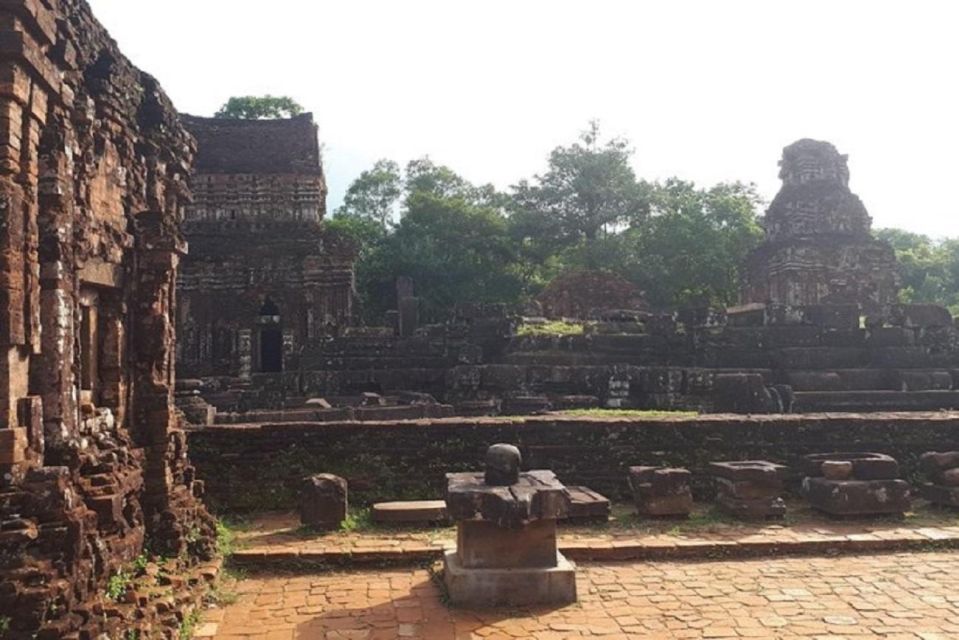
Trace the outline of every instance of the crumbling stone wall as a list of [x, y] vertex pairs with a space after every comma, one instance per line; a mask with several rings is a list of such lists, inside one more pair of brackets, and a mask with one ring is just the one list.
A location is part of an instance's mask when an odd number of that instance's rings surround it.
[[209, 428], [190, 432], [191, 451], [200, 477], [206, 479], [210, 503], [222, 511], [295, 508], [298, 483], [305, 475], [327, 471], [348, 479], [351, 503], [360, 504], [386, 500], [436, 498], [444, 495], [445, 473], [478, 468], [490, 443], [509, 442], [521, 447], [525, 469], [550, 468], [568, 485], [586, 485], [612, 498], [626, 499], [628, 467], [635, 465], [683, 466], [695, 471], [699, 496], [709, 495], [708, 464], [713, 461], [763, 459], [791, 465], [796, 486], [803, 454], [836, 451], [875, 451], [894, 455], [901, 462], [906, 477], [919, 477], [919, 456], [959, 437], [957, 413], [906, 414], [757, 416], [723, 415], [670, 419], [534, 417], [524, 419], [464, 418], [386, 423], [287, 424]]
[[790, 305], [835, 304], [858, 303], [869, 309], [896, 302], [899, 286], [896, 258], [892, 246], [874, 238], [871, 233], [871, 219], [861, 200], [850, 191], [847, 158], [826, 142], [804, 139], [785, 148], [780, 162], [783, 185], [767, 211], [763, 222], [767, 240], [748, 257], [742, 298], [744, 303], [778, 303]]
[[92, 15], [85, 0], [11, 0], [0, 5], [0, 367], [0, 611], [11, 619], [10, 637], [65, 638], [117, 634], [119, 628], [160, 624], [158, 609], [146, 606], [136, 622], [94, 608], [110, 577], [134, 560], [146, 547], [171, 557], [205, 558], [213, 554], [213, 522], [195, 496], [200, 490], [186, 456], [186, 443], [173, 408], [175, 275], [186, 246], [179, 232], [194, 144], [156, 80], [132, 66]]
[[197, 137], [198, 149], [193, 204], [187, 208], [184, 231], [191, 248], [179, 276], [178, 355], [181, 377], [228, 375], [247, 378], [253, 373], [296, 369], [298, 355], [305, 346], [348, 327], [353, 316], [355, 247], [347, 240], [323, 228], [327, 188], [320, 156], [317, 128], [310, 113], [293, 118], [277, 120], [231, 120], [184, 116], [185, 125]]

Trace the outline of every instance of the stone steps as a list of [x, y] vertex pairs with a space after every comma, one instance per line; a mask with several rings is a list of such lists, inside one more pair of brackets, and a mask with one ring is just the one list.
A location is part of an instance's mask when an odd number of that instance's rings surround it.
[[924, 411], [941, 411], [959, 408], [959, 391], [898, 391], [871, 390], [867, 391], [839, 391], [795, 392], [793, 408], [793, 413], [836, 412]]

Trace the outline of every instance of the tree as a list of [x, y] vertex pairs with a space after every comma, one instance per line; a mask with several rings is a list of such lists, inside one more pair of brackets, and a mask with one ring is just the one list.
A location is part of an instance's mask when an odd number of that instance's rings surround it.
[[630, 164], [632, 152], [626, 139], [614, 138], [601, 144], [599, 125], [594, 120], [576, 143], [566, 147], [559, 147], [551, 151], [547, 173], [534, 177], [533, 183], [522, 181], [514, 187], [514, 200], [526, 224], [550, 235], [550, 240], [568, 246], [577, 244], [581, 240], [591, 241], [627, 226], [641, 223], [648, 214], [648, 204], [642, 184], [638, 182]]
[[214, 117], [228, 119], [245, 119], [250, 120], [287, 118], [300, 115], [305, 109], [290, 97], [266, 95], [264, 96], [253, 96], [231, 97], [216, 113]]
[[403, 181], [398, 163], [384, 159], [376, 162], [372, 169], [364, 171], [349, 187], [344, 197], [344, 204], [335, 211], [336, 218], [350, 217], [373, 221], [385, 231], [393, 220], [396, 207], [403, 190]]
[[959, 239], [950, 239], [938, 241], [926, 236], [898, 229], [883, 229], [876, 232], [879, 238], [890, 243], [896, 252], [902, 284], [900, 292], [900, 300], [905, 303], [922, 303], [937, 304], [948, 307], [955, 313], [959, 313]]
[[[521, 289], [502, 205], [505, 197], [490, 185], [475, 186], [445, 166], [435, 164], [428, 157], [410, 161], [402, 181], [396, 164], [381, 160], [372, 170], [363, 173], [350, 187], [345, 201], [330, 224], [332, 228], [359, 241], [362, 247], [357, 265], [357, 286], [364, 314], [369, 322], [381, 322], [384, 312], [395, 306], [395, 278], [399, 275], [412, 276], [421, 302], [422, 316], [429, 320], [444, 320], [452, 306], [462, 301], [517, 302]], [[384, 224], [384, 213], [393, 209], [398, 200], [402, 216], [393, 224]]]
[[698, 188], [692, 183], [673, 178], [651, 186], [651, 214], [646, 225], [631, 229], [624, 234], [624, 273], [645, 290], [651, 304], [664, 308], [692, 305], [730, 305], [738, 298], [741, 265], [747, 253], [761, 242], [763, 234], [756, 214], [761, 201], [753, 186], [740, 183], [720, 184], [706, 190]]

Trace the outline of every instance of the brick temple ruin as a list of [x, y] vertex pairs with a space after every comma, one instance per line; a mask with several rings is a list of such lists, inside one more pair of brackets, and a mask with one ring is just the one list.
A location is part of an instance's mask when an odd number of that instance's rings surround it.
[[194, 144], [156, 80], [132, 66], [92, 15], [85, 0], [12, 0], [1, 5], [3, 54], [0, 64], [0, 244], [0, 331], [2, 404], [0, 408], [0, 614], [11, 638], [62, 638], [118, 637], [127, 630], [176, 628], [189, 597], [171, 587], [172, 606], [155, 600], [140, 607], [102, 601], [108, 580], [130, 565], [146, 548], [188, 564], [214, 555], [213, 521], [195, 496], [201, 489], [187, 460], [185, 438], [173, 405], [175, 279], [186, 245], [178, 229], [187, 199]]
[[[235, 289], [230, 296], [247, 301], [241, 313], [230, 301], [204, 305], [205, 296], [220, 301], [212, 274], [200, 290], [187, 269], [183, 281], [182, 333], [198, 337], [183, 342], [182, 376], [210, 376], [215, 368], [189, 365], [195, 354], [225, 353], [232, 364], [216, 371], [242, 377], [195, 380], [180, 401], [196, 423], [214, 420], [204, 398], [220, 412], [216, 421], [363, 420], [534, 413], [554, 409], [601, 407], [764, 413], [821, 411], [932, 410], [959, 408], [959, 335], [949, 311], [932, 305], [898, 305], [898, 267], [892, 247], [871, 235], [871, 219], [859, 198], [850, 191], [847, 159], [829, 143], [803, 139], [785, 148], [780, 166], [783, 186], [764, 217], [766, 241], [746, 259], [741, 305], [733, 308], [650, 311], [636, 289], [598, 273], [568, 274], [546, 290], [539, 304], [543, 316], [589, 318], [583, 335], [554, 336], [517, 333], [517, 324], [534, 322], [500, 305], [460, 305], [445, 323], [417, 327], [412, 283], [400, 278], [405, 295], [395, 326], [345, 329], [312, 341], [307, 319], [295, 330], [284, 328], [285, 354], [298, 365], [271, 372], [262, 368], [263, 332], [277, 325], [272, 313], [254, 322], [255, 310], [275, 287], [255, 284], [248, 294]], [[296, 299], [275, 297], [285, 305], [280, 317], [318, 318], [322, 307], [296, 306]], [[246, 257], [235, 250], [231, 244], [223, 268], [206, 270], [233, 279]], [[200, 216], [217, 226], [233, 224], [223, 209]], [[212, 327], [229, 326], [221, 340]]]
[[183, 121], [199, 145], [193, 178], [194, 203], [187, 207], [183, 229], [190, 248], [179, 275], [178, 338], [177, 352], [180, 377], [225, 376], [247, 379], [254, 373], [275, 373], [298, 368], [298, 354], [307, 346], [337, 333], [350, 324], [353, 316], [355, 246], [323, 228], [327, 190], [316, 127], [310, 113], [289, 119], [269, 120], [234, 120], [184, 116]]
[[743, 297], [744, 303], [772, 303], [796, 306], [857, 303], [868, 312], [879, 311], [885, 305], [893, 304], [898, 300], [899, 280], [896, 257], [892, 246], [873, 237], [871, 232], [872, 220], [861, 200], [850, 191], [847, 158], [826, 142], [803, 139], [785, 148], [780, 164], [783, 186], [769, 207], [764, 220], [766, 241], [747, 258]]

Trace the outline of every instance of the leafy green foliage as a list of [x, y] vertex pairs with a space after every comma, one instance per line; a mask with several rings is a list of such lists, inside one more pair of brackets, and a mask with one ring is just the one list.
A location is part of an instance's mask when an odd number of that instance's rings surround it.
[[227, 558], [233, 554], [235, 550], [236, 540], [236, 533], [222, 520], [218, 520], [216, 526], [216, 547], [217, 551], [222, 557]]
[[363, 172], [349, 187], [344, 197], [344, 204], [335, 211], [335, 219], [354, 219], [378, 226], [383, 233], [388, 229], [393, 219], [396, 208], [403, 191], [403, 180], [399, 165], [391, 160], [379, 160], [371, 169]]
[[[458, 302], [469, 301], [491, 302], [518, 299], [521, 288], [519, 279], [513, 271], [514, 254], [507, 232], [507, 220], [499, 204], [503, 198], [490, 186], [475, 187], [446, 167], [435, 165], [428, 157], [410, 162], [405, 171], [400, 222], [388, 226], [370, 216], [340, 213], [331, 223], [331, 228], [360, 241], [363, 247], [357, 267], [357, 278], [362, 307], [371, 323], [381, 321], [384, 311], [395, 307], [395, 277], [402, 275], [413, 277], [421, 303], [421, 315], [428, 320], [443, 320], [447, 310]], [[368, 192], [377, 190], [367, 181], [356, 187]], [[354, 192], [359, 202], [369, 199]]]
[[200, 621], [200, 612], [195, 609], [185, 616], [180, 625], [178, 637], [182, 640], [190, 640], [194, 635], [196, 631], [196, 628]]
[[132, 581], [133, 576], [126, 571], [121, 569], [109, 578], [106, 590], [106, 597], [118, 603], [126, 593]]
[[905, 303], [929, 303], [942, 305], [950, 308], [954, 315], [959, 315], [959, 239], [934, 240], [926, 236], [897, 229], [882, 229], [877, 232], [878, 237], [890, 243], [895, 250], [900, 264], [900, 274], [902, 278], [901, 301]]
[[645, 225], [627, 231], [623, 236], [624, 261], [619, 268], [644, 290], [650, 303], [658, 307], [729, 305], [734, 303], [738, 294], [741, 264], [749, 251], [761, 242], [763, 235], [756, 216], [760, 200], [753, 186], [739, 183], [721, 184], [706, 190], [697, 188], [693, 183], [671, 179], [651, 186], [651, 216]]
[[214, 117], [228, 119], [245, 119], [250, 120], [287, 118], [302, 114], [304, 108], [290, 97], [267, 95], [263, 96], [249, 96], [231, 97], [216, 113]]
[[9, 631], [11, 626], [11, 618], [3, 614], [0, 618], [0, 638], [4, 638]]

